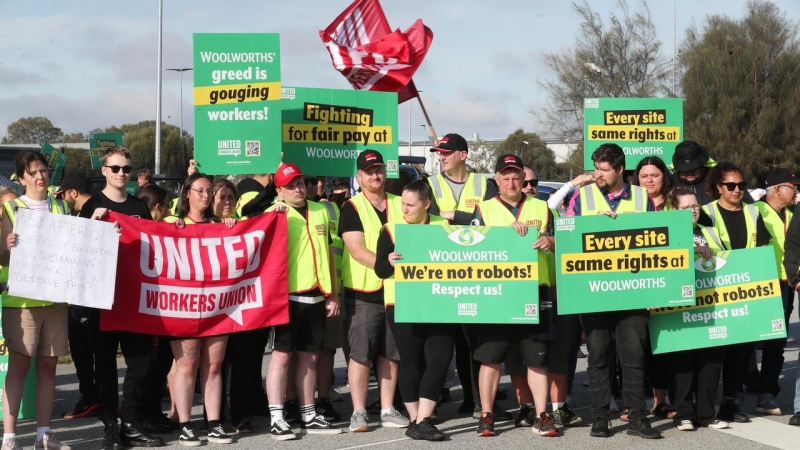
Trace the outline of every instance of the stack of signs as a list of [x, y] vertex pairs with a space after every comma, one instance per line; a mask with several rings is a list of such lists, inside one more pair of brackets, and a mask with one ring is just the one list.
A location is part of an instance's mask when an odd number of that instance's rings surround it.
[[281, 122], [280, 99], [280, 43], [278, 34], [194, 34], [194, 83], [195, 159], [201, 172], [215, 175], [272, 173], [280, 163], [281, 155], [280, 126]]
[[123, 137], [122, 133], [117, 132], [115, 133], [94, 133], [89, 136], [91, 167], [93, 169], [99, 169], [102, 165], [102, 156], [106, 149], [117, 146], [123, 146]]

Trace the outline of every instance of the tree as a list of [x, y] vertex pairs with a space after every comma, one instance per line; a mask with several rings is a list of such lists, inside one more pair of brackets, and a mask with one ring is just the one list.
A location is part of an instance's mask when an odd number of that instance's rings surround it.
[[513, 133], [509, 134], [505, 141], [498, 145], [496, 149], [495, 159], [500, 156], [506, 154], [513, 154], [518, 156], [522, 159], [524, 163], [530, 165], [538, 174], [546, 179], [552, 179], [556, 174], [556, 165], [554, 153], [546, 145], [536, 133], [527, 133], [522, 129], [517, 129]]
[[764, 1], [750, 1], [747, 5], [747, 15], [739, 21], [720, 15], [708, 16], [702, 31], [693, 26], [687, 30], [681, 49], [680, 64], [683, 71], [681, 85], [686, 97], [684, 108], [685, 136], [709, 146], [716, 161], [730, 161], [742, 168], [746, 178], [753, 186], [776, 167], [795, 167], [800, 161], [800, 58], [800, 46], [798, 42], [798, 23], [787, 19], [774, 4]]
[[[588, 1], [581, 4], [573, 3], [573, 8], [582, 22], [580, 26], [581, 33], [576, 39], [574, 47], [557, 52], [544, 53], [545, 64], [555, 72], [555, 78], [538, 82], [547, 94], [546, 106], [538, 110], [529, 110], [536, 118], [538, 128], [548, 136], [578, 141], [583, 141], [583, 98], [652, 97], [669, 93], [666, 84], [672, 73], [667, 59], [661, 53], [661, 43], [656, 36], [656, 32], [647, 4], [643, 0], [640, 11], [631, 12], [625, 0], [620, 0], [618, 6], [622, 15], [611, 14], [608, 27], [604, 24], [599, 15], [591, 10]], [[583, 148], [575, 152], [578, 161], [583, 161]]]
[[493, 173], [496, 160], [496, 150], [497, 144], [490, 144], [480, 140], [469, 144], [469, 150], [467, 160], [467, 164], [472, 171], [479, 173]]
[[46, 141], [51, 142], [59, 142], [63, 137], [63, 133], [61, 129], [54, 126], [48, 118], [44, 117], [29, 117], [22, 118], [8, 125], [6, 135], [2, 140], [2, 144], [41, 144]]

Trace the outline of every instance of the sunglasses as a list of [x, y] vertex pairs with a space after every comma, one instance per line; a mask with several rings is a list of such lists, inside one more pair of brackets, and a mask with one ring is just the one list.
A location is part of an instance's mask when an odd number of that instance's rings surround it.
[[744, 191], [747, 187], [747, 183], [745, 182], [741, 182], [737, 183], [733, 182], [728, 182], [724, 183], [718, 183], [721, 185], [725, 187], [729, 192], [733, 192], [738, 187], [740, 191]]
[[107, 166], [102, 166], [108, 168], [114, 173], [114, 174], [119, 173], [120, 170], [122, 170], [124, 174], [130, 174], [132, 170], [132, 166], [128, 165], [124, 166], [112, 165], [111, 166], [105, 165]]
[[522, 187], [526, 187], [530, 186], [533, 187], [537, 187], [538, 185], [538, 179], [535, 179], [531, 180], [524, 180], [522, 184]]

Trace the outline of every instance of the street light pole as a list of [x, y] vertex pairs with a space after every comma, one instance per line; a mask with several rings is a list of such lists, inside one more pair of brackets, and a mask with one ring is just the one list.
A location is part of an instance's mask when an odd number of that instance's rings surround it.
[[183, 161], [184, 165], [187, 165], [184, 140], [183, 137], [183, 122], [182, 105], [183, 107], [182, 99], [182, 95], [183, 91], [182, 86], [182, 78], [183, 72], [190, 71], [194, 70], [191, 68], [177, 68], [175, 69], [166, 69], [169, 71], [179, 72], [180, 76], [180, 138]]
[[157, 99], [155, 149], [155, 165], [154, 169], [155, 175], [160, 175], [161, 155], [161, 139], [162, 87], [162, 48], [163, 8], [163, 0], [159, 0], [158, 5], [158, 23], [157, 46]]

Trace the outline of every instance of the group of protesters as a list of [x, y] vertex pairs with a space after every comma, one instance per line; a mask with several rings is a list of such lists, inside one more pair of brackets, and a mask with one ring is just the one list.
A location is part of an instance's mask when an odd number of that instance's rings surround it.
[[[15, 433], [25, 379], [33, 357], [36, 369], [36, 448], [66, 450], [50, 430], [57, 358], [70, 352], [75, 363], [81, 398], [63, 418], [98, 416], [104, 425], [103, 447], [108, 450], [165, 445], [159, 434], [178, 432], [180, 446], [202, 445], [189, 420], [197, 383], [204, 397], [203, 431], [211, 443], [228, 444], [236, 441], [223, 424], [228, 415], [235, 433], [253, 432], [252, 416], [270, 415], [270, 434], [279, 441], [297, 438], [296, 427], [309, 434], [339, 434], [341, 417], [330, 401], [335, 352], [344, 350], [352, 409], [349, 432], [370, 431], [367, 398], [370, 377], [374, 371], [379, 389], [379, 425], [404, 429], [412, 440], [444, 441], [437, 410], [453, 358], [465, 397], [458, 411], [478, 418], [477, 436], [495, 436], [495, 421], [510, 420], [540, 436], [558, 437], [558, 427], [581, 426], [584, 420], [568, 404], [583, 335], [588, 349], [591, 436], [608, 438], [614, 367], [620, 373], [623, 405], [619, 418], [628, 423], [627, 434], [649, 439], [662, 437], [649, 423], [649, 415], [672, 420], [677, 429], [723, 428], [750, 420], [738, 406], [756, 343], [739, 344], [653, 355], [648, 336], [649, 311], [635, 310], [559, 315], [555, 280], [556, 216], [615, 215], [666, 210], [692, 210], [696, 254], [709, 259], [714, 252], [769, 245], [774, 246], [787, 325], [792, 311], [800, 261], [800, 224], [791, 213], [800, 180], [787, 169], [777, 168], [766, 178], [766, 197], [753, 203], [741, 170], [733, 164], [713, 161], [705, 147], [691, 140], [676, 146], [671, 171], [659, 157], [643, 158], [631, 175], [625, 172], [625, 154], [617, 144], [603, 144], [592, 153], [595, 171], [577, 176], [544, 201], [537, 198], [536, 170], [511, 153], [497, 158], [494, 178], [467, 171], [468, 142], [458, 134], [447, 134], [431, 150], [440, 160], [442, 173], [398, 186], [395, 193], [388, 192], [384, 159], [378, 151], [365, 150], [356, 158], [358, 192], [351, 196], [349, 183], [337, 182], [327, 197], [324, 182], [292, 164], [282, 163], [273, 174], [256, 175], [235, 185], [223, 177], [212, 179], [192, 164], [175, 203], [170, 204], [168, 191], [152, 182], [149, 171], [139, 172], [137, 197], [125, 191], [134, 166], [129, 152], [120, 146], [105, 150], [101, 171], [107, 182], [101, 191], [92, 194], [85, 176], [71, 173], [51, 197], [47, 162], [39, 152], [22, 151], [16, 159], [15, 173], [23, 193], [0, 188], [3, 205], [0, 262], [6, 269], [18, 237], [12, 230], [18, 207], [103, 221], [110, 212], [183, 226], [217, 223], [232, 228], [237, 222], [267, 212], [287, 215], [288, 324], [218, 336], [156, 336], [126, 331], [101, 331], [99, 309], [3, 295], [2, 327], [9, 359], [3, 398], [3, 450], [21, 449]], [[404, 257], [395, 249], [395, 225], [399, 224], [512, 226], [520, 235], [539, 233], [530, 251], [538, 253], [540, 323], [536, 325], [413, 323], [395, 321], [394, 265]], [[764, 341], [756, 414], [782, 415], [776, 401], [786, 339]], [[503, 368], [510, 377], [520, 407], [515, 418], [496, 403]], [[116, 358], [120, 347], [127, 367], [119, 403]], [[172, 404], [168, 414], [162, 413], [161, 395], [166, 384]], [[263, 385], [261, 367], [266, 346], [273, 349]], [[790, 425], [800, 425], [800, 399], [798, 395]], [[654, 408], [646, 409], [646, 385], [653, 388]], [[716, 399], [720, 377], [723, 399]]]

